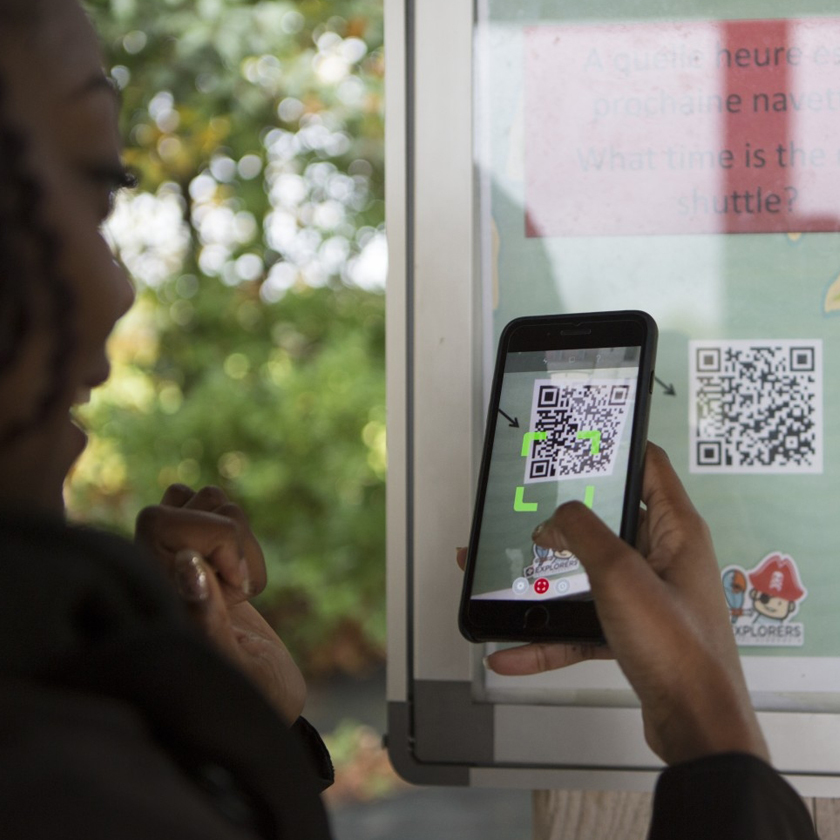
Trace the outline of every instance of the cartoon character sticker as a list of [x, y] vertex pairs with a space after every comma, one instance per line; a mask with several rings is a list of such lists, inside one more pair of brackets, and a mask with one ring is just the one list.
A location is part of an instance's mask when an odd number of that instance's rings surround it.
[[578, 559], [570, 552], [565, 550], [559, 551], [534, 545], [532, 563], [523, 569], [524, 578], [530, 579], [541, 576], [560, 574], [577, 570], [581, 567]]
[[721, 578], [737, 644], [741, 646], [766, 646], [777, 647], [800, 646], [804, 644], [804, 624], [790, 621], [797, 613], [802, 602], [807, 596], [807, 591], [803, 585], [796, 563], [791, 557], [778, 552], [766, 555], [757, 566], [748, 572], [737, 566], [729, 566], [722, 571]]

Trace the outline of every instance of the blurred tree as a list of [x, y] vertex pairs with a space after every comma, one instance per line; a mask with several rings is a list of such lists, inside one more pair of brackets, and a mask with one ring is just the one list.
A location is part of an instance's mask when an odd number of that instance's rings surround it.
[[107, 68], [122, 94], [126, 161], [140, 175], [139, 189], [119, 197], [106, 233], [138, 284], [138, 301], [112, 341], [113, 376], [85, 411], [92, 442], [76, 470], [68, 492], [68, 506], [76, 517], [130, 533], [138, 509], [157, 500], [168, 483], [219, 484], [244, 506], [266, 550], [271, 583], [261, 605], [308, 671], [356, 670], [380, 654], [384, 635], [384, 519], [385, 427], [384, 388], [383, 77], [381, 1], [89, 0], [87, 7], [102, 38]]

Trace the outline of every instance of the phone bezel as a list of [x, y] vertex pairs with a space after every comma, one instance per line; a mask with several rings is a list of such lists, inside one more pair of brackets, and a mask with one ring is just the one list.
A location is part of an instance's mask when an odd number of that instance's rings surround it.
[[[475, 567], [475, 552], [482, 522], [506, 358], [509, 352], [543, 351], [628, 346], [637, 346], [641, 348], [620, 534], [628, 542], [634, 542], [637, 529], [644, 457], [658, 328], [649, 314], [635, 310], [626, 311], [526, 317], [513, 320], [504, 329], [500, 338], [491, 391], [491, 395], [459, 615], [460, 630], [465, 637], [474, 642], [555, 640], [602, 643], [604, 639], [593, 601], [553, 599], [543, 601], [523, 600], [474, 600], [470, 597]], [[545, 614], [545, 626], [526, 626], [531, 615], [535, 624], [541, 623]]]

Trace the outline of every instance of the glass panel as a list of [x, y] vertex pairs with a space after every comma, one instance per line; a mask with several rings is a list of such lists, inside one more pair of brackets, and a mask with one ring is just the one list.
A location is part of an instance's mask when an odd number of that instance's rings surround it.
[[[476, 157], [479, 173], [478, 218], [486, 324], [485, 381], [489, 382], [495, 344], [504, 325], [517, 315], [642, 308], [658, 320], [660, 338], [650, 438], [666, 448], [715, 536], [725, 593], [752, 687], [768, 706], [801, 706], [801, 695], [786, 694], [794, 679], [810, 708], [834, 708], [840, 685], [840, 625], [836, 618], [840, 581], [836, 519], [840, 503], [840, 336], [840, 20], [827, 3], [783, 4], [777, 0], [739, 4], [737, 19], [728, 2], [584, 2], [480, 0], [476, 28]], [[525, 691], [490, 676], [485, 688], [530, 701], [541, 692], [619, 690], [620, 679], [599, 665], [580, 677], [542, 676]]]

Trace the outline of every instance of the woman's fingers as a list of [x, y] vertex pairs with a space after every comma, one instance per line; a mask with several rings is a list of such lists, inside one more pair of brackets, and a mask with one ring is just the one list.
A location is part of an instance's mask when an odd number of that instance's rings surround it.
[[664, 571], [660, 566], [662, 554], [669, 557], [669, 568], [675, 565], [692, 566], [691, 553], [684, 551], [688, 546], [699, 547], [713, 555], [710, 535], [706, 524], [695, 508], [664, 450], [649, 442], [646, 459], [642, 495], [647, 511], [646, 528], [650, 551], [659, 554], [649, 558], [654, 568], [659, 572]]
[[264, 557], [261, 547], [251, 528], [247, 516], [241, 507], [230, 501], [226, 493], [218, 487], [209, 485], [192, 494], [184, 503], [184, 509], [205, 511], [229, 518], [237, 523], [242, 555], [246, 565], [251, 594], [257, 594], [264, 589], [267, 578]]
[[512, 676], [524, 676], [562, 668], [584, 661], [596, 659], [613, 659], [612, 653], [607, 646], [592, 644], [539, 642], [497, 651], [486, 657], [485, 664], [491, 670], [501, 675]]
[[187, 503], [195, 494], [194, 490], [183, 484], [176, 483], [169, 486], [165, 491], [160, 504], [175, 507], [181, 507]]
[[[612, 653], [607, 646], [583, 643], [546, 643], [540, 642], [497, 651], [485, 658], [486, 667], [498, 674], [509, 676], [523, 676], [561, 668], [580, 662], [593, 659], [613, 659]], [[456, 562], [463, 571], [466, 563], [468, 548], [459, 546], [456, 550]]]
[[192, 549], [183, 549], [176, 554], [169, 572], [188, 614], [197, 627], [218, 650], [249, 676], [286, 720], [292, 723], [302, 712], [306, 695], [306, 685], [301, 673], [282, 641], [252, 605], [246, 602], [231, 605], [223, 592], [219, 579], [215, 571], [200, 553]]
[[596, 603], [600, 605], [605, 600], [615, 598], [627, 599], [627, 583], [638, 575], [652, 574], [644, 559], [629, 545], [614, 534], [604, 522], [581, 502], [570, 502], [557, 509], [553, 515], [536, 529], [533, 535], [534, 542], [541, 547], [570, 551], [579, 559], [587, 573]]
[[266, 573], [263, 553], [241, 508], [231, 502], [219, 487], [205, 487], [195, 492], [185, 485], [175, 484], [167, 488], [159, 505], [148, 507], [137, 516], [136, 539], [158, 558], [172, 581], [191, 619], [210, 642], [255, 682], [279, 713], [291, 723], [302, 712], [307, 688], [301, 673], [282, 641], [247, 600], [266, 585]]
[[198, 551], [191, 549], [181, 549], [176, 555], [169, 571], [177, 590], [193, 621], [216, 645], [230, 653], [231, 626], [224, 596], [215, 572]]
[[224, 517], [236, 523], [238, 527], [237, 531], [242, 552], [241, 556], [245, 563], [249, 582], [248, 590], [251, 596], [259, 594], [265, 588], [267, 581], [267, 573], [264, 555], [260, 544], [252, 530], [247, 516], [241, 507], [230, 501], [219, 506], [212, 512], [216, 515]]
[[465, 568], [467, 556], [467, 551], [468, 551], [466, 547], [460, 547], [456, 549], [456, 562], [460, 569], [463, 571]]
[[244, 555], [243, 541], [236, 521], [228, 517], [211, 513], [172, 508], [160, 505], [146, 508], [139, 513], [136, 524], [136, 540], [168, 567], [172, 565], [178, 552], [183, 549], [189, 548], [199, 552], [232, 591], [240, 593], [240, 600], [251, 596], [252, 590], [248, 563]]
[[160, 505], [151, 506], [140, 512], [137, 519], [136, 538], [167, 564], [171, 564], [179, 549], [190, 548], [198, 551], [215, 570], [229, 589], [229, 599], [240, 600], [258, 593], [266, 586], [266, 573], [264, 555], [245, 514], [239, 506], [232, 503], [221, 489], [207, 486], [196, 492], [183, 485], [175, 484], [166, 489]]

